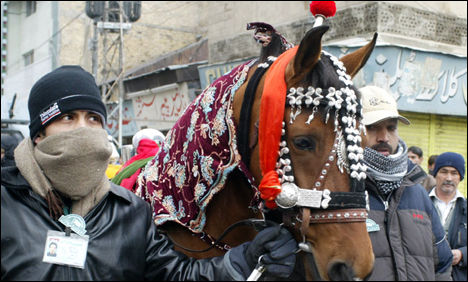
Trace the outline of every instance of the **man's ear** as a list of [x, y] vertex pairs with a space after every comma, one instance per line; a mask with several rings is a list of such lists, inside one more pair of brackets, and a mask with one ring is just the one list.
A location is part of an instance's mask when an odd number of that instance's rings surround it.
[[34, 139], [34, 143], [37, 144], [41, 141], [46, 137], [45, 130], [44, 128], [43, 130], [39, 132], [37, 137]]

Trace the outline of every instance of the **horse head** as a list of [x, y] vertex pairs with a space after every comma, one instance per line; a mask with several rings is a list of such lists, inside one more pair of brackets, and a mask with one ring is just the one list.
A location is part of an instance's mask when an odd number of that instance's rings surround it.
[[[257, 181], [263, 198], [273, 214], [280, 214], [282, 222], [293, 232], [301, 248], [300, 256], [308, 279], [343, 280], [364, 279], [372, 272], [374, 259], [371, 242], [366, 229], [367, 199], [364, 187], [365, 167], [362, 163], [362, 132], [366, 129], [359, 123], [361, 106], [358, 91], [352, 84], [351, 79], [367, 61], [376, 43], [376, 34], [369, 44], [339, 60], [321, 49], [321, 39], [329, 27], [319, 26], [310, 30], [301, 41], [300, 45], [283, 53], [271, 66], [257, 88], [250, 127], [250, 135], [256, 135], [255, 121], [259, 120], [258, 131], [258, 144], [251, 147], [250, 170]], [[237, 105], [234, 99], [234, 111]]]

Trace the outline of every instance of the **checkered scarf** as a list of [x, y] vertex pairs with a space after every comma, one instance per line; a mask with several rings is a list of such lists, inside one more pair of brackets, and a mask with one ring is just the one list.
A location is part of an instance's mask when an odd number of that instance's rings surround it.
[[367, 166], [367, 175], [375, 181], [380, 192], [385, 195], [398, 188], [401, 184], [404, 176], [407, 172], [408, 167], [407, 160], [407, 146], [403, 140], [399, 138], [398, 150], [396, 154], [387, 157], [370, 148], [365, 148], [364, 153], [364, 162]]

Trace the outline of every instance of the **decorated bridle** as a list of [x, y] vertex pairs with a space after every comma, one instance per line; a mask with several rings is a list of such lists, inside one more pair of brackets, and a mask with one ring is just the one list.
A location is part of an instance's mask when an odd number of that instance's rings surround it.
[[[304, 94], [303, 87], [291, 88], [287, 96], [288, 103], [291, 107], [290, 123], [294, 122], [297, 116], [301, 113], [302, 107], [312, 108], [312, 112], [306, 123], [310, 124], [319, 106], [328, 106], [325, 120], [327, 124], [330, 116], [330, 111], [334, 109], [335, 140], [326, 161], [321, 170], [320, 174], [314, 183], [313, 189], [304, 189], [297, 186], [294, 182], [294, 177], [292, 173], [292, 165], [285, 137], [285, 128], [286, 124], [282, 119], [285, 114], [273, 113], [267, 117], [260, 115], [259, 135], [260, 155], [260, 165], [264, 177], [260, 185], [260, 192], [268, 207], [273, 209], [277, 206], [282, 209], [284, 224], [298, 230], [303, 238], [303, 242], [299, 244], [301, 250], [311, 253], [312, 251], [306, 239], [307, 230], [310, 224], [321, 223], [363, 222], [367, 219], [368, 201], [364, 186], [366, 167], [363, 163], [363, 150], [361, 146], [361, 134], [365, 128], [362, 124], [358, 124], [357, 119], [360, 115], [360, 105], [354, 91], [349, 87], [353, 84], [342, 62], [329, 53], [322, 50], [322, 54], [331, 60], [340, 80], [345, 85], [339, 89], [331, 87], [326, 90], [309, 86]], [[281, 55], [275, 63], [271, 66], [265, 82], [264, 95], [271, 95], [282, 96], [280, 90], [285, 88], [284, 75], [285, 66], [294, 55], [297, 49], [288, 51]], [[351, 192], [332, 192], [323, 186], [330, 169], [335, 162], [343, 174], [345, 169], [351, 178]], [[274, 138], [265, 139], [265, 136], [272, 133], [272, 128], [281, 121], [281, 139], [279, 143], [279, 150], [271, 151], [264, 150], [273, 146]], [[279, 108], [267, 104], [272, 101], [272, 97], [262, 98], [261, 107], [271, 113], [273, 109]], [[271, 159], [277, 153], [277, 161], [272, 173]], [[283, 76], [282, 85], [278, 85], [278, 79], [277, 75]]]
[[[289, 151], [285, 138], [285, 129], [286, 123], [282, 121], [283, 115], [276, 114], [277, 119], [281, 117], [281, 141], [279, 145], [279, 156], [276, 166], [276, 172], [280, 186], [268, 184], [262, 180], [260, 188], [263, 198], [273, 207], [272, 200], [282, 211], [284, 224], [299, 230], [303, 238], [303, 242], [298, 245], [303, 251], [312, 252], [306, 240], [307, 229], [310, 224], [317, 223], [357, 222], [366, 220], [368, 206], [364, 183], [366, 167], [363, 163], [363, 150], [360, 145], [361, 139], [360, 135], [365, 128], [362, 124], [357, 126], [358, 111], [360, 106], [355, 93], [350, 87], [352, 84], [351, 77], [347, 74], [342, 62], [328, 52], [321, 52], [332, 61], [340, 80], [345, 85], [339, 89], [331, 87], [326, 90], [310, 86], [305, 93], [303, 87], [291, 88], [287, 96], [288, 103], [291, 107], [290, 123], [294, 122], [297, 116], [301, 113], [302, 107], [312, 107], [312, 111], [306, 123], [309, 124], [314, 118], [319, 106], [327, 106], [325, 123], [328, 123], [331, 109], [335, 111], [335, 141], [315, 183], [313, 189], [302, 189], [295, 184]], [[330, 169], [335, 162], [343, 174], [345, 169], [351, 178], [351, 192], [331, 192], [323, 186]], [[279, 190], [276, 196], [271, 196], [271, 189]], [[259, 131], [267, 128], [260, 123]], [[262, 145], [259, 152], [262, 156]], [[268, 80], [264, 88], [268, 88]], [[270, 118], [269, 124], [273, 123]]]

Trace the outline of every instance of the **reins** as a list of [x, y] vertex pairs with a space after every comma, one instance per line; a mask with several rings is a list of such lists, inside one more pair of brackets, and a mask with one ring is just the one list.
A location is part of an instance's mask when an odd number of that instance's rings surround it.
[[238, 227], [243, 226], [247, 226], [252, 228], [258, 232], [269, 226], [278, 225], [272, 221], [268, 220], [260, 219], [245, 219], [247, 220], [242, 220], [235, 223], [230, 226], [224, 231], [220, 237], [212, 242], [210, 247], [206, 248], [202, 250], [195, 250], [184, 247], [179, 244], [171, 237], [167, 231], [165, 231], [166, 236], [173, 242], [173, 244], [182, 249], [189, 252], [200, 253], [208, 251], [217, 246], [223, 245], [223, 251], [227, 251], [232, 248], [223, 242], [221, 245], [221, 240], [226, 236], [233, 230]]

